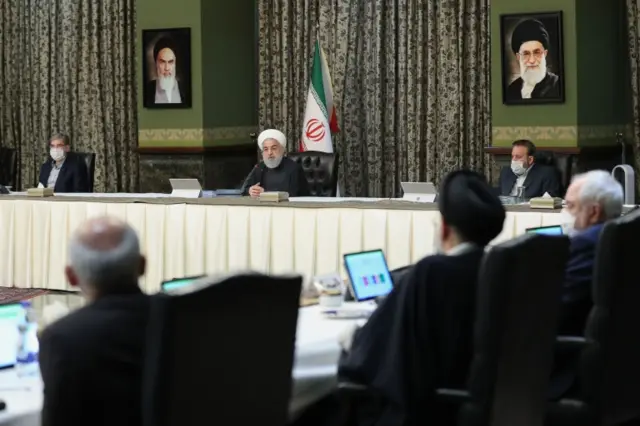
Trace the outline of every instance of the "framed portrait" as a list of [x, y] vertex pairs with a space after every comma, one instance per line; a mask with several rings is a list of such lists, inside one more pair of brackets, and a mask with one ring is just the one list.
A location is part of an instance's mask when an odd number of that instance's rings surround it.
[[501, 51], [502, 61], [502, 83], [503, 103], [507, 105], [520, 105], [561, 103], [565, 102], [563, 60], [562, 11], [553, 12], [518, 14], [506, 14], [500, 16]]
[[148, 29], [142, 31], [143, 53], [142, 63], [143, 67], [143, 104], [145, 108], [164, 109], [192, 108], [191, 67], [191, 35], [190, 28], [172, 28], [170, 29]]

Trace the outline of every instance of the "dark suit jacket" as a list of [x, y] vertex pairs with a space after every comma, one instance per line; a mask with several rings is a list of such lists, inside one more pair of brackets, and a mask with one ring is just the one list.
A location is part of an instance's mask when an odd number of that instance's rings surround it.
[[[144, 97], [144, 105], [146, 106], [155, 105], [156, 80], [146, 81], [143, 95]], [[180, 95], [181, 103], [185, 103], [186, 101], [185, 95], [181, 82], [177, 81], [179, 91]]]
[[98, 426], [102, 425], [137, 426], [142, 425], [141, 412], [142, 365], [146, 330], [149, 312], [149, 297], [137, 289], [133, 293], [106, 296], [72, 313], [46, 328], [41, 336], [39, 360], [44, 386], [44, 404], [42, 414], [42, 426]]
[[[562, 196], [561, 184], [559, 178], [557, 170], [550, 166], [534, 163], [531, 167], [524, 182], [525, 190], [525, 198], [529, 199], [535, 197], [539, 197], [543, 195], [547, 192], [554, 197]], [[510, 167], [504, 167], [501, 171], [499, 183], [500, 183], [500, 194], [504, 196], [509, 196], [518, 177], [511, 171]]]
[[[63, 193], [69, 193], [78, 192], [83, 193], [90, 192], [89, 176], [86, 164], [83, 159], [69, 151], [60, 171], [54, 188], [54, 192]], [[39, 178], [39, 182], [46, 187], [48, 179], [54, 164], [53, 160], [50, 159], [41, 166]]]
[[[559, 77], [553, 73], [547, 72], [546, 76], [540, 83], [536, 84], [531, 94], [531, 99], [542, 98], [560, 98], [560, 86]], [[522, 96], [521, 91], [524, 83], [523, 79], [520, 77], [514, 81], [507, 87], [506, 96], [507, 100], [522, 100]]]
[[[562, 292], [562, 303], [560, 313], [558, 334], [564, 336], [583, 336], [587, 318], [593, 305], [591, 290], [594, 264], [596, 250], [603, 224], [598, 224], [590, 227], [571, 238], [570, 252]], [[551, 384], [551, 398], [556, 399], [564, 396], [569, 392], [575, 381], [578, 366], [579, 354], [573, 351], [560, 351], [556, 352], [555, 364]]]

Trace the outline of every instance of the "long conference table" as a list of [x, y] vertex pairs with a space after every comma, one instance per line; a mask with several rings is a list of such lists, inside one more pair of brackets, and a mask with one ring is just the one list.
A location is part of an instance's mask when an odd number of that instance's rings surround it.
[[[345, 253], [374, 249], [384, 249], [390, 269], [410, 264], [435, 251], [435, 237], [440, 218], [436, 204], [405, 201], [394, 199], [300, 197], [284, 202], [263, 202], [246, 197], [238, 198], [227, 197], [188, 199], [171, 197], [167, 194], [70, 194], [41, 198], [15, 193], [0, 196], [0, 286], [62, 290], [71, 290], [64, 276], [69, 238], [74, 230], [87, 218], [105, 215], [119, 217], [131, 225], [139, 234], [142, 250], [147, 258], [147, 272], [140, 285], [148, 292], [158, 291], [162, 280], [207, 274], [224, 274], [249, 270], [272, 274], [287, 273], [301, 273], [306, 282], [315, 275], [336, 272], [345, 275], [342, 257]], [[507, 214], [503, 231], [491, 244], [502, 242], [523, 233], [530, 227], [560, 224], [561, 216], [555, 211], [530, 209], [528, 205], [506, 206]]]

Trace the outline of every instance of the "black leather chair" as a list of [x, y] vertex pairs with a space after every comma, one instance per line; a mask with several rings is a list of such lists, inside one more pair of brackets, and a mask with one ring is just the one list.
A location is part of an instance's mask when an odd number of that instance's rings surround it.
[[89, 187], [89, 192], [93, 192], [94, 190], [95, 161], [96, 157], [96, 153], [78, 152], [74, 153], [83, 160], [87, 166]]
[[13, 148], [0, 147], [0, 185], [11, 186], [13, 191], [17, 191], [16, 185], [17, 183], [17, 150]]
[[601, 426], [640, 425], [640, 335], [636, 326], [640, 321], [640, 280], [637, 269], [638, 259], [637, 245], [640, 240], [640, 211], [636, 211], [605, 224], [600, 237], [595, 258], [592, 293], [594, 305], [586, 323], [585, 337], [562, 337], [557, 340], [560, 345], [580, 350], [580, 365], [578, 379], [579, 389], [575, 398], [568, 398], [551, 405], [545, 425], [574, 426]]
[[146, 355], [143, 376], [143, 426], [199, 426], [205, 424], [230, 425], [284, 425], [288, 422], [296, 332], [302, 277], [273, 277], [256, 274], [234, 276], [217, 283], [212, 280], [201, 286], [176, 290], [176, 294], [159, 293], [152, 296]]
[[337, 153], [329, 153], [314, 151], [306, 151], [304, 152], [289, 153], [288, 157], [301, 164], [308, 182], [311, 196], [322, 197], [335, 197], [337, 194], [338, 170], [338, 165], [339, 157]]
[[557, 171], [557, 175], [560, 182], [562, 191], [561, 196], [563, 197], [571, 181], [574, 172], [572, 166], [572, 161], [571, 156], [556, 156], [552, 151], [537, 151], [535, 154], [535, 163], [546, 165], [553, 167]]
[[[552, 364], [554, 343], [556, 335], [561, 286], [569, 250], [569, 241], [567, 237], [557, 237], [528, 234], [492, 247], [485, 256], [479, 275], [474, 338], [474, 353], [471, 365], [467, 390], [438, 389], [436, 393], [443, 409], [445, 424], [456, 424], [462, 426], [541, 426], [545, 414], [547, 391]], [[531, 259], [536, 259], [544, 268], [531, 268]], [[457, 418], [451, 419], [451, 406], [459, 408]]]

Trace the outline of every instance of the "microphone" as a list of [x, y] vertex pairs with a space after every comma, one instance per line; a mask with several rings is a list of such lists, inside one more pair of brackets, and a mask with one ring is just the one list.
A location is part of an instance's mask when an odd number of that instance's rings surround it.
[[255, 173], [256, 177], [258, 178], [256, 182], [261, 182], [264, 171], [265, 166], [263, 162], [259, 162], [261, 163], [257, 163], [254, 167], [254, 170], [248, 174], [243, 183], [241, 187], [241, 194], [245, 194], [244, 193], [248, 185], [250, 177]]

